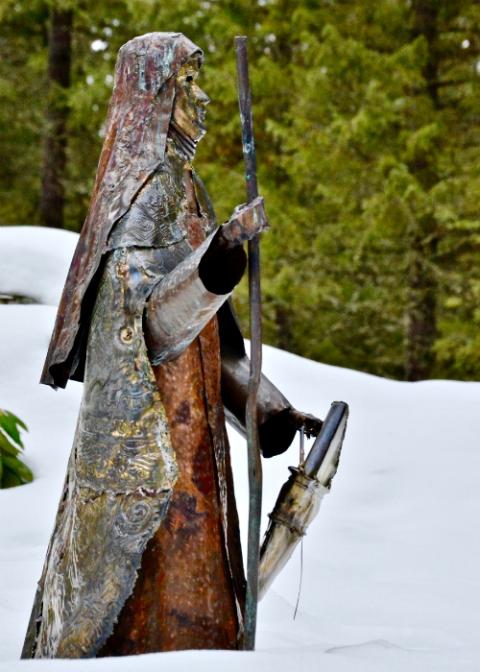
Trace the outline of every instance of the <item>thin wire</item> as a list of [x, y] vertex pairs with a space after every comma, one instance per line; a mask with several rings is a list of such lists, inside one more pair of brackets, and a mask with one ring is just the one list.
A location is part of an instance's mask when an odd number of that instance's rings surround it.
[[[300, 542], [300, 570], [299, 583], [297, 597], [293, 616], [293, 620], [295, 620], [297, 615], [300, 599], [302, 587], [303, 577], [303, 536]], [[299, 431], [300, 436], [299, 439], [299, 462], [301, 466], [305, 460], [304, 437], [304, 432], [302, 427]]]
[[301, 465], [304, 461], [305, 459], [304, 438], [304, 433], [303, 426], [299, 431], [300, 436], [299, 447], [299, 459]]
[[294, 621], [297, 615], [300, 599], [302, 586], [303, 576], [303, 537], [300, 542], [300, 571], [299, 584], [296, 603], [293, 618]]

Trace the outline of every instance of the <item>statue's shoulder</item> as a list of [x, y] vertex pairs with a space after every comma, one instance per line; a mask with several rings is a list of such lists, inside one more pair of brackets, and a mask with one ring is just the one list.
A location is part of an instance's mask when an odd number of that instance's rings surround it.
[[166, 207], [169, 211], [168, 204], [172, 206], [178, 206], [183, 199], [184, 193], [181, 181], [175, 178], [170, 171], [160, 167], [150, 177], [137, 194], [132, 204], [143, 205], [149, 209], [153, 207], [160, 207], [163, 211]]
[[158, 170], [153, 173], [137, 193], [128, 210], [115, 225], [110, 235], [108, 243], [109, 249], [132, 246], [153, 247], [168, 247], [185, 238], [185, 233], [179, 223], [183, 209], [184, 193], [181, 182], [175, 180], [169, 171]]

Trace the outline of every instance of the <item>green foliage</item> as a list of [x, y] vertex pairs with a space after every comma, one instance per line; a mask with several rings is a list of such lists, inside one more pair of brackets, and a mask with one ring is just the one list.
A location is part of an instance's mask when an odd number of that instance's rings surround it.
[[[181, 30], [206, 50], [201, 83], [212, 99], [208, 119], [209, 132], [200, 146], [195, 164], [211, 195], [220, 221], [228, 217], [234, 205], [245, 199], [236, 93], [233, 36], [248, 34], [260, 185], [272, 228], [262, 241], [265, 340], [311, 358], [398, 378], [405, 377], [406, 351], [413, 348], [409, 325], [431, 299], [434, 303], [433, 344], [425, 344], [423, 356], [432, 358], [431, 376], [476, 379], [480, 373], [479, 337], [480, 167], [480, 6], [472, 0], [342, 0], [334, 3], [317, 0], [178, 0], [173, 4], [154, 0], [115, 0], [102, 4], [91, 0], [64, 0], [75, 10], [72, 85], [68, 94], [69, 118], [66, 227], [78, 231], [85, 216], [101, 143], [117, 48], [134, 35], [154, 30]], [[46, 98], [46, 50], [49, 1], [37, 0], [27, 3], [0, 0], [3, 34], [0, 44], [0, 152], [4, 158], [0, 171], [0, 223], [37, 222], [44, 106]], [[243, 283], [235, 301], [245, 325], [247, 312], [246, 287]]]
[[0, 488], [6, 488], [24, 484], [33, 481], [33, 475], [31, 471], [18, 457], [24, 446], [21, 438], [20, 429], [27, 430], [26, 426], [20, 419], [10, 412], [0, 409]]
[[[476, 311], [474, 288], [478, 286], [478, 206], [469, 194], [478, 192], [478, 142], [479, 82], [477, 73], [479, 9], [472, 3], [435, 3], [439, 13], [434, 49], [425, 34], [415, 34], [412, 27], [419, 12], [433, 3], [343, 2], [330, 11], [321, 3], [297, 16], [303, 44], [282, 67], [292, 101], [282, 122], [268, 122], [279, 148], [279, 157], [284, 173], [284, 184], [274, 184], [276, 199], [268, 192], [269, 213], [273, 202], [289, 203], [278, 209], [277, 238], [265, 239], [268, 273], [266, 284], [266, 333], [272, 341], [300, 354], [393, 377], [404, 377], [404, 351], [409, 346], [405, 321], [435, 296], [436, 306], [433, 376], [478, 378], [478, 341], [473, 327]], [[433, 49], [437, 69], [432, 92], [429, 71]]]

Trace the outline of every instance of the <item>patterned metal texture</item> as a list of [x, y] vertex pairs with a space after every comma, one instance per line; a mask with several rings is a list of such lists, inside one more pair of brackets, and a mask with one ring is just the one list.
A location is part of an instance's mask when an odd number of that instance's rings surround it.
[[215, 294], [207, 290], [199, 275], [200, 261], [210, 245], [215, 234], [213, 232], [205, 241], [157, 285], [152, 292], [148, 304], [145, 317], [146, 325], [146, 335], [151, 360], [154, 365], [177, 358], [208, 323], [230, 294]]
[[140, 250], [120, 248], [110, 254], [105, 265], [92, 317], [88, 345], [83, 399], [63, 495], [31, 619], [24, 652], [24, 657], [81, 657], [94, 655], [110, 633], [126, 598], [131, 592], [146, 544], [162, 521], [177, 477], [177, 470], [164, 408], [148, 358], [142, 330], [142, 315], [145, 298], [162, 273], [175, 264], [175, 251], [156, 249]]
[[[201, 56], [200, 50], [180, 34], [154, 33], [130, 41], [120, 50], [105, 144], [102, 150], [92, 202], [69, 272], [44, 372], [43, 382], [64, 387], [69, 377], [84, 380], [84, 394], [64, 488], [21, 657], [86, 657], [189, 648], [239, 648], [242, 640], [245, 584], [223, 404], [244, 394], [244, 367], [248, 365], [241, 335], [226, 300], [237, 277], [222, 295], [207, 290], [198, 268], [213, 246], [215, 225], [214, 213], [204, 187], [186, 159], [178, 133], [167, 137], [175, 88], [174, 75], [184, 61]], [[264, 424], [281, 417], [279, 436], [295, 415], [289, 403], [269, 381], [263, 380], [259, 416]], [[230, 368], [229, 378], [221, 381], [220, 353], [228, 353]], [[237, 424], [244, 420], [237, 411]]]
[[194, 56], [201, 60], [203, 52], [181, 33], [151, 33], [133, 39], [120, 49], [117, 60], [114, 86], [108, 114], [106, 135], [98, 167], [91, 203], [68, 274], [41, 380], [44, 384], [65, 387], [69, 378], [83, 381], [83, 363], [89, 316], [93, 305], [102, 257], [106, 250], [108, 237], [114, 225], [128, 210], [143, 185], [164, 162], [167, 139], [175, 93], [175, 75], [183, 64]]

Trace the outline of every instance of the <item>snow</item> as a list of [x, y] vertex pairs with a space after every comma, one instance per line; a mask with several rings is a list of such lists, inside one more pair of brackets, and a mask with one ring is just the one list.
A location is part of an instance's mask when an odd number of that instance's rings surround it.
[[[26, 460], [36, 475], [32, 484], [0, 492], [0, 672], [27, 670], [74, 672], [101, 670], [147, 672], [155, 670], [210, 672], [250, 668], [251, 672], [294, 669], [326, 672], [479, 670], [480, 536], [477, 529], [480, 516], [480, 453], [478, 449], [480, 383], [434, 381], [412, 384], [391, 381], [314, 362], [265, 346], [263, 369], [298, 408], [324, 417], [331, 401], [339, 399], [350, 403], [351, 414], [339, 471], [304, 542], [303, 587], [296, 621], [292, 618], [299, 585], [300, 555], [298, 551], [260, 605], [256, 652], [182, 652], [110, 659], [67, 661], [22, 661], [18, 660], [59, 497], [78, 412], [82, 385], [72, 382], [59, 392], [37, 384], [55, 316], [55, 308], [77, 236], [73, 234], [29, 227], [0, 228], [3, 267], [0, 271], [0, 291], [27, 294], [48, 305], [0, 305], [0, 407], [9, 409], [27, 421]], [[296, 445], [283, 456], [264, 461], [264, 518], [273, 505], [280, 486], [288, 476], [287, 465], [298, 463]], [[242, 530], [245, 535], [247, 500], [245, 447], [242, 439], [230, 434]]]
[[73, 232], [32, 226], [0, 226], [0, 251], [2, 252], [0, 268], [0, 293], [7, 293], [29, 297], [42, 304], [57, 306], [59, 302], [62, 289], [72, 256], [79, 236]]

